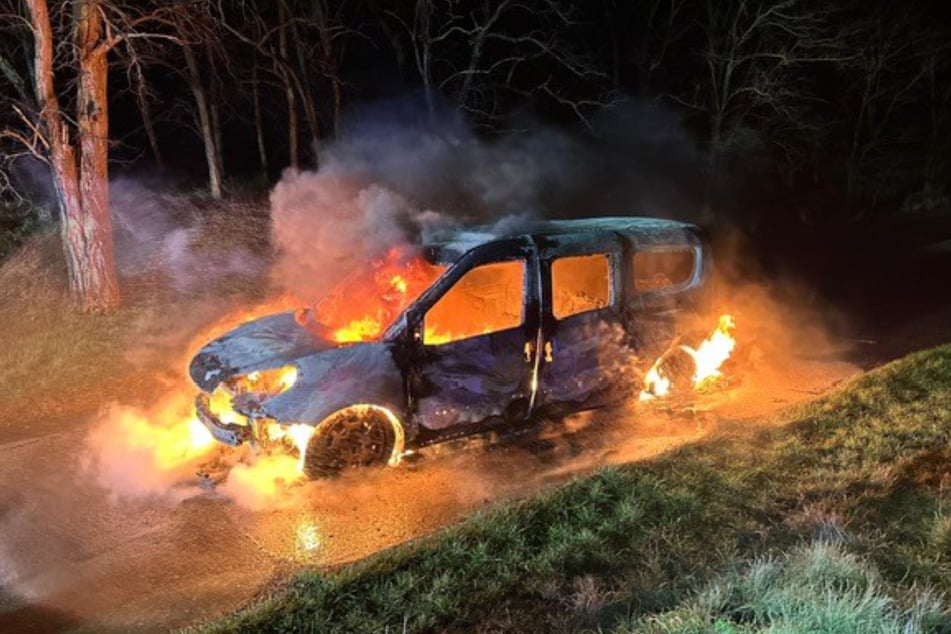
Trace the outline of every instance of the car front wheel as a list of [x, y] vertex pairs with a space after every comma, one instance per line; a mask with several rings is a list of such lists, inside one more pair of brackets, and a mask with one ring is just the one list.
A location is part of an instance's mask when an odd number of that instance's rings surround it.
[[314, 479], [335, 475], [346, 469], [386, 463], [393, 451], [395, 442], [395, 433], [392, 425], [381, 412], [368, 408], [351, 408], [337, 413], [317, 427], [307, 446], [304, 461], [304, 471], [307, 476]]

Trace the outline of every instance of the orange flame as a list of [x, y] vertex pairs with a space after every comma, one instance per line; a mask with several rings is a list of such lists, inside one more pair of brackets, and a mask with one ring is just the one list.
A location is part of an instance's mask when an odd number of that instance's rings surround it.
[[380, 260], [373, 262], [370, 274], [350, 279], [318, 304], [315, 309], [317, 320], [332, 331], [331, 337], [335, 342], [346, 343], [377, 340], [402, 311], [429, 287], [444, 271], [446, 267], [431, 265], [418, 257], [407, 258], [401, 250], [393, 248]]
[[719, 369], [732, 353], [736, 343], [732, 333], [735, 329], [735, 321], [731, 315], [722, 315], [719, 319], [718, 325], [709, 338], [703, 341], [695, 351], [685, 347], [696, 363], [696, 369], [693, 379], [695, 388], [699, 388], [704, 382], [717, 377], [721, 375]]
[[[719, 317], [717, 328], [695, 349], [683, 344], [674, 349], [685, 353], [693, 360], [694, 372], [691, 379], [693, 390], [699, 390], [721, 375], [720, 368], [733, 352], [736, 344], [733, 332], [736, 328], [734, 318], [730, 315], [726, 314]], [[643, 389], [639, 397], [643, 401], [668, 395], [673, 387], [673, 380], [665, 371], [665, 363], [669, 358], [669, 351], [656, 360], [645, 377]]]

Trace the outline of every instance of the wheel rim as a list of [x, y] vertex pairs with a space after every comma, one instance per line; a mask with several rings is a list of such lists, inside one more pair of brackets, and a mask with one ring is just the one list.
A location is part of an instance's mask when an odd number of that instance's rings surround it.
[[364, 412], [349, 410], [340, 414], [320, 427], [308, 446], [305, 463], [308, 473], [312, 477], [331, 474], [349, 468], [362, 467], [386, 462], [393, 448], [395, 436], [390, 423], [374, 412]]

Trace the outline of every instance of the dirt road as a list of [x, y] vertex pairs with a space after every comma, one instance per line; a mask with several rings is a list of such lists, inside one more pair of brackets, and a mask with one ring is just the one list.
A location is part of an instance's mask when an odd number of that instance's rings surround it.
[[484, 506], [523, 495], [603, 465], [645, 459], [708, 434], [723, 420], [752, 420], [823, 392], [859, 370], [856, 366], [838, 361], [800, 359], [779, 374], [759, 373], [731, 391], [716, 396], [715, 412], [673, 416], [652, 409], [625, 408], [578, 415], [562, 422], [542, 424], [531, 433], [497, 442], [473, 441], [430, 449], [398, 468], [354, 474], [343, 479], [294, 487], [286, 508], [252, 512], [211, 491], [196, 492], [185, 500], [112, 500], [81, 466], [87, 422], [33, 424], [0, 444], [0, 632], [77, 631], [163, 631], [213, 618], [234, 610], [303, 565], [331, 566], [363, 557], [454, 523]]

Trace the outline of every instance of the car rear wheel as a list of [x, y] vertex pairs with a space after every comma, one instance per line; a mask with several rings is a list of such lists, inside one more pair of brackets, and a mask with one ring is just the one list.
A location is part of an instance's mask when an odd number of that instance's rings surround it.
[[393, 426], [381, 412], [367, 408], [351, 408], [340, 412], [318, 426], [307, 446], [304, 462], [304, 473], [312, 479], [335, 475], [346, 469], [386, 463], [393, 451], [396, 438]]

